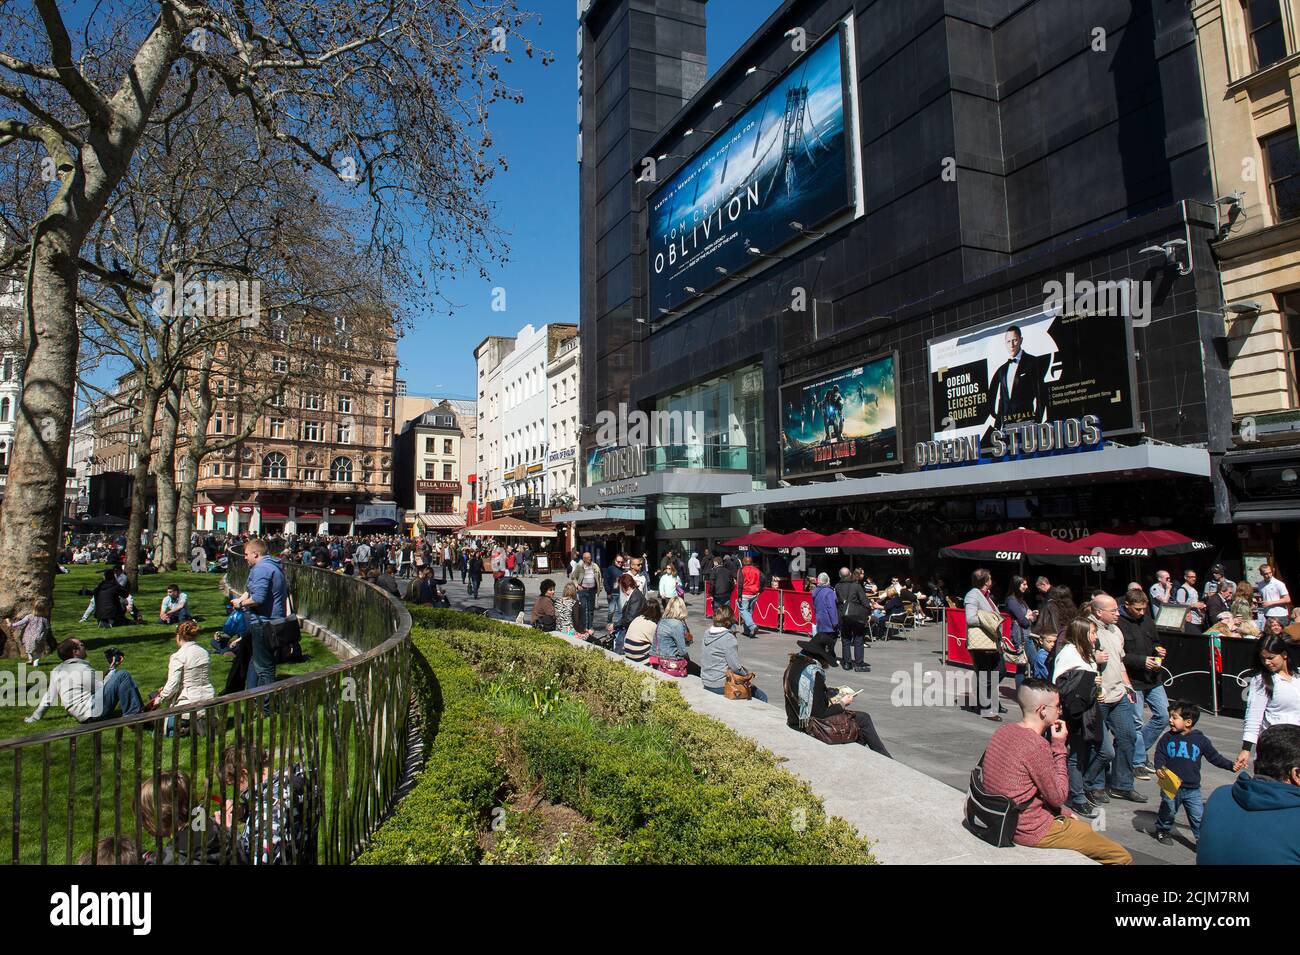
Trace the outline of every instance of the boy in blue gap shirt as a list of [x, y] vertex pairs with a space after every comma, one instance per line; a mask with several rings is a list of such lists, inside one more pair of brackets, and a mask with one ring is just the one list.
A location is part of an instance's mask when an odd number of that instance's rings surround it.
[[1184, 807], [1192, 830], [1194, 842], [1199, 841], [1204, 805], [1201, 790], [1200, 762], [1203, 756], [1220, 769], [1233, 771], [1233, 761], [1218, 752], [1208, 737], [1194, 727], [1201, 712], [1196, 704], [1188, 702], [1173, 702], [1169, 709], [1169, 731], [1162, 736], [1156, 746], [1154, 762], [1158, 779], [1164, 783], [1172, 772], [1181, 782], [1173, 798], [1162, 792], [1155, 837], [1161, 844], [1170, 842], [1175, 817], [1180, 806]]

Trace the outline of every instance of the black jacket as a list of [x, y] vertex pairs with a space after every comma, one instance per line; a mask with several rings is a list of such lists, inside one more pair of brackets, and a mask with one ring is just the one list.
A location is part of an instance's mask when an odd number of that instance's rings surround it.
[[125, 612], [125, 593], [115, 580], [104, 580], [94, 589], [94, 615], [97, 620], [105, 620], [114, 621], [122, 617]]
[[721, 599], [724, 604], [729, 604], [731, 595], [735, 585], [735, 576], [730, 567], [725, 562], [713, 570], [710, 581], [713, 596], [715, 600]]
[[1077, 668], [1063, 673], [1056, 682], [1060, 695], [1062, 715], [1071, 734], [1081, 733], [1083, 739], [1100, 742], [1103, 737], [1100, 707], [1096, 695], [1098, 673], [1084, 668]]
[[1159, 641], [1156, 625], [1149, 611], [1139, 620], [1130, 617], [1126, 607], [1121, 607], [1117, 624], [1124, 637], [1124, 653], [1123, 662], [1131, 682], [1135, 689], [1145, 693], [1154, 687], [1159, 680], [1160, 670], [1148, 670], [1145, 665], [1146, 657], [1156, 656], [1155, 648]]
[[1205, 608], [1202, 613], [1203, 618], [1202, 631], [1207, 631], [1218, 622], [1219, 614], [1231, 611], [1230, 603], [1226, 601], [1216, 592], [1204, 600]]
[[864, 587], [859, 581], [851, 580], [840, 580], [834, 587], [837, 600], [837, 609], [842, 619], [848, 604], [857, 604], [870, 609], [870, 605]]
[[617, 628], [626, 629], [636, 617], [640, 615], [645, 605], [645, 596], [639, 587], [635, 587], [629, 594], [625, 595], [620, 606], [620, 614]]

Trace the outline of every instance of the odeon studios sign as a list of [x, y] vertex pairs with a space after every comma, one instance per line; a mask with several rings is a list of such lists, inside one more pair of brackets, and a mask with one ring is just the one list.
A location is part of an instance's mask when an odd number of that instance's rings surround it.
[[960, 464], [976, 464], [1018, 456], [1077, 450], [1099, 446], [1102, 440], [1100, 417], [1086, 414], [1080, 418], [1070, 418], [1043, 423], [1033, 422], [1010, 424], [991, 430], [987, 438], [988, 448], [982, 449], [980, 435], [936, 439], [916, 443], [914, 451], [917, 467]]

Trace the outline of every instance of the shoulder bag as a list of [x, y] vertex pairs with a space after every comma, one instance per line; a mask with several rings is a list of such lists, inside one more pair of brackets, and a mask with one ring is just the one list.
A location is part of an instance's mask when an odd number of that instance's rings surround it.
[[850, 713], [843, 712], [823, 718], [810, 717], [807, 722], [807, 734], [827, 744], [842, 744], [856, 742], [859, 734], [859, 725]]
[[971, 772], [965, 810], [965, 819], [970, 830], [984, 842], [999, 848], [1012, 846], [1021, 813], [1030, 803], [1017, 804], [1008, 797], [992, 793], [985, 786], [983, 776], [983, 757]]
[[994, 610], [986, 595], [981, 593], [981, 598], [990, 608], [977, 610], [977, 625], [967, 627], [967, 649], [973, 651], [998, 651], [1001, 639], [1002, 621], [1001, 614]]
[[748, 673], [742, 676], [729, 669], [727, 669], [724, 687], [724, 698], [735, 700], [747, 700], [752, 698], [752, 685], [754, 678], [754, 673]]

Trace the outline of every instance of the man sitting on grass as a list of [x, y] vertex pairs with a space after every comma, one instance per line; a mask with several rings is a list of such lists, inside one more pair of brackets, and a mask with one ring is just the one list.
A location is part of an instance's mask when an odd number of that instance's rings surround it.
[[173, 583], [168, 585], [166, 594], [161, 603], [159, 617], [159, 622], [171, 625], [175, 625], [191, 619], [191, 615], [188, 609], [188, 594], [182, 592], [177, 584]]
[[[1026, 679], [1016, 693], [1023, 714], [1021, 722], [1000, 727], [990, 739], [983, 760], [983, 781], [990, 792], [1006, 797], [1022, 807], [1014, 842], [1027, 847], [1072, 849], [1104, 864], [1127, 864], [1132, 861], [1129, 852], [1118, 843], [1094, 831], [1089, 824], [1063, 810], [1069, 795], [1067, 728], [1061, 717], [1059, 690], [1046, 680]], [[1051, 743], [1043, 736], [1050, 729]]]

